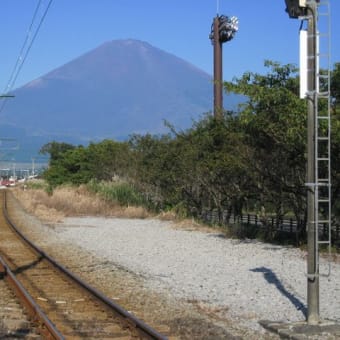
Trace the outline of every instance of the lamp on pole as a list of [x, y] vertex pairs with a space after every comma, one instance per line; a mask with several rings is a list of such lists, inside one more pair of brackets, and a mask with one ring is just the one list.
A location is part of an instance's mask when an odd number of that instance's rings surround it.
[[238, 30], [238, 19], [234, 16], [230, 18], [224, 15], [215, 15], [217, 16], [213, 19], [213, 23], [211, 28], [211, 32], [209, 36], [214, 47], [214, 114], [215, 118], [221, 118], [223, 113], [223, 91], [222, 68], [222, 44], [228, 41], [232, 40], [235, 34]]

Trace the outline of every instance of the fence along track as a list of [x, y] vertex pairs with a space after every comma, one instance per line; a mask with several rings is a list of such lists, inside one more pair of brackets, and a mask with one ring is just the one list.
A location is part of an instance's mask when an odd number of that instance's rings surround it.
[[70, 339], [96, 338], [101, 339], [129, 339], [133, 338], [148, 339], [166, 339], [165, 337], [128, 312], [77, 277], [25, 238], [10, 220], [6, 208], [6, 192], [4, 191], [0, 196], [3, 205], [2, 214], [0, 214], [0, 254], [6, 262], [9, 269], [25, 288], [30, 296], [51, 322], [65, 338]]
[[[198, 217], [207, 223], [216, 224], [220, 224], [225, 226], [236, 225], [253, 226], [260, 229], [270, 225], [273, 231], [284, 232], [292, 235], [300, 232], [306, 229], [306, 221], [302, 219], [298, 221], [292, 218], [288, 219], [278, 219], [275, 217], [266, 217], [266, 226], [264, 220], [261, 216], [252, 214], [245, 214], [237, 216], [235, 215], [229, 215], [227, 211], [223, 211], [220, 215], [217, 210], [205, 210]], [[336, 221], [332, 226], [331, 232], [333, 242], [340, 247], [340, 222]], [[319, 223], [319, 235], [322, 237], [326, 237], [328, 232], [328, 228], [326, 224]]]

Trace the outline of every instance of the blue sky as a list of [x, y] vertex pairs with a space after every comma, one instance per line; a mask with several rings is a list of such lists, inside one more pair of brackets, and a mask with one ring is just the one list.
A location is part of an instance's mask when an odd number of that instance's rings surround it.
[[[263, 64], [265, 59], [286, 63], [298, 64], [299, 56], [299, 47], [298, 36], [300, 21], [289, 18], [285, 10], [285, 0], [161, 0], [54, 0], [17, 80], [14, 89], [45, 74], [107, 41], [118, 39], [136, 39], [148, 42], [152, 45], [182, 58], [210, 74], [213, 74], [213, 48], [208, 37], [210, 32], [212, 21], [217, 12], [230, 16], [237, 16], [239, 20], [239, 31], [233, 40], [223, 45], [223, 78], [227, 80], [241, 76], [245, 71], [264, 72]], [[1, 42], [0, 55], [0, 92], [5, 88], [27, 33], [38, 0], [0, 0], [1, 8], [0, 14]], [[339, 41], [340, 21], [336, 19], [336, 14], [340, 13], [340, 0], [329, 0], [331, 7], [332, 31], [331, 63], [340, 62], [340, 45]], [[43, 0], [39, 15], [41, 16], [49, 1]]]

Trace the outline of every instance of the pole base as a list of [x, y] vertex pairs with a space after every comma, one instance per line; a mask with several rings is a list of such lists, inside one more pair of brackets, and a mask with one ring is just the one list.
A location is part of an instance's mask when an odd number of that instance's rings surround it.
[[325, 320], [321, 321], [316, 325], [310, 325], [305, 321], [286, 323], [282, 322], [270, 321], [266, 320], [262, 320], [258, 323], [267, 330], [277, 334], [282, 338], [292, 339], [296, 340], [307, 339], [314, 339], [323, 340], [336, 339], [340, 338], [340, 322], [329, 320]]

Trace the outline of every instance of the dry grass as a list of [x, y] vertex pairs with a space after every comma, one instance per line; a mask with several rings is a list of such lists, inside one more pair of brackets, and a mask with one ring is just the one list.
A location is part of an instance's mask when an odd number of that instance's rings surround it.
[[[52, 195], [49, 195], [44, 189], [28, 187], [24, 190], [23, 186], [19, 186], [10, 189], [27, 212], [35, 216], [43, 222], [52, 223], [62, 222], [64, 217], [77, 216], [98, 216], [128, 218], [143, 218], [154, 217], [145, 208], [132, 206], [125, 207], [112, 203], [106, 201], [98, 195], [87, 190], [86, 186], [74, 187], [66, 186], [60, 187], [54, 190]], [[198, 230], [204, 232], [216, 232], [217, 230], [209, 226], [205, 226], [197, 222], [193, 219], [181, 219], [172, 211], [163, 212], [155, 217], [161, 220], [174, 221], [173, 227], [175, 228], [193, 231]]]
[[118, 205], [104, 201], [99, 196], [89, 192], [84, 185], [77, 188], [69, 187], [61, 187], [54, 190], [53, 194], [49, 195], [42, 189], [28, 189], [24, 190], [22, 186], [11, 189], [15, 196], [21, 203], [25, 209], [27, 211], [43, 221], [52, 223], [61, 222], [65, 216], [110, 216], [132, 218], [145, 218], [150, 216], [144, 208], [138, 207], [122, 207]]
[[177, 215], [172, 211], [162, 211], [161, 213], [157, 215], [157, 218], [161, 219], [159, 220], [167, 221], [171, 221], [177, 219]]

